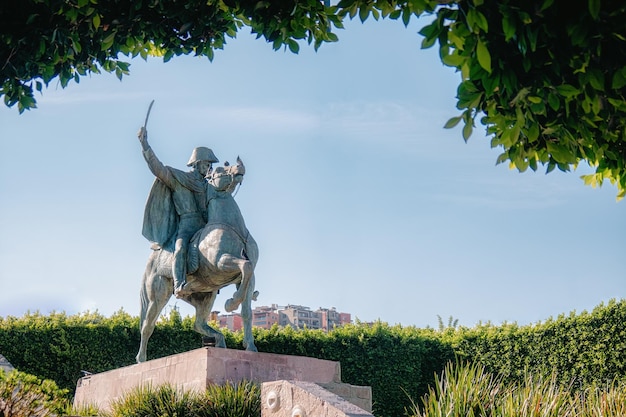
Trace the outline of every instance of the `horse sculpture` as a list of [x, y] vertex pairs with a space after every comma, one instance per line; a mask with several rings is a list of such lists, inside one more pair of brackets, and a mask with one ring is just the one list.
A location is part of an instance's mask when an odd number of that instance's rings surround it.
[[[216, 347], [226, 347], [224, 335], [208, 324], [212, 308], [218, 292], [222, 288], [234, 283], [237, 289], [232, 297], [225, 302], [225, 311], [232, 312], [240, 306], [244, 332], [243, 345], [246, 350], [257, 351], [252, 334], [252, 316], [251, 301], [256, 298], [254, 270], [258, 259], [258, 246], [248, 231], [238, 206], [232, 194], [236, 187], [243, 179], [245, 168], [241, 160], [237, 157], [237, 164], [232, 166], [218, 167], [210, 175], [207, 188], [208, 212], [208, 222], [204, 228], [197, 232], [190, 243], [186, 289], [191, 290], [191, 295], [183, 296], [182, 300], [192, 305], [196, 313], [194, 330], [205, 336], [214, 338]], [[166, 245], [153, 251], [148, 260], [140, 291], [141, 301], [140, 327], [141, 337], [140, 348], [136, 358], [138, 363], [145, 361], [147, 356], [147, 343], [154, 330], [158, 317], [173, 293], [172, 265], [173, 259], [172, 249]]]

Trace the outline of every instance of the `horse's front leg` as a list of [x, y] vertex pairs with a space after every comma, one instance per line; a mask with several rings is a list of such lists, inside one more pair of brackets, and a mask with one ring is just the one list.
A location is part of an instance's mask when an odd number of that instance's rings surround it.
[[228, 254], [224, 254], [220, 258], [217, 264], [218, 269], [223, 272], [230, 272], [235, 273], [239, 272], [241, 276], [241, 280], [232, 298], [228, 299], [225, 303], [225, 311], [230, 312], [236, 310], [243, 301], [247, 293], [250, 288], [254, 289], [254, 283], [250, 284], [251, 278], [253, 281], [253, 276], [254, 270], [252, 264], [249, 260], [238, 258]]
[[208, 322], [210, 318], [212, 308], [218, 292], [209, 292], [207, 293], [194, 293], [183, 298], [183, 300], [194, 306], [196, 313], [194, 326], [194, 330], [202, 335], [215, 338], [215, 346], [221, 348], [226, 348], [225, 338], [223, 334], [209, 325]]

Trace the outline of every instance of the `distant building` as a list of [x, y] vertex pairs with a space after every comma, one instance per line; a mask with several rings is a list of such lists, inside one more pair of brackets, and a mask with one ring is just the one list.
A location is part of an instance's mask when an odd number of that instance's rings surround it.
[[280, 315], [277, 304], [273, 304], [271, 307], [265, 306], [256, 307], [252, 313], [253, 317], [252, 320], [252, 324], [254, 327], [258, 327], [266, 329], [270, 329], [274, 324], [279, 324], [280, 320]]
[[219, 321], [219, 326], [227, 328], [232, 331], [237, 331], [243, 329], [243, 320], [240, 314], [236, 313], [225, 315], [218, 315], [217, 318]]
[[301, 328], [318, 329], [322, 328], [320, 318], [320, 313], [318, 312], [311, 311], [310, 308], [298, 305], [289, 305], [280, 311], [280, 326], [290, 326], [296, 328]]
[[[335, 307], [327, 308], [320, 307], [317, 311], [312, 311], [309, 307], [298, 305], [279, 306], [275, 303], [270, 306], [262, 306], [254, 308], [252, 312], [252, 326], [261, 328], [270, 329], [274, 324], [285, 327], [289, 326], [300, 329], [306, 328], [311, 329], [321, 329], [325, 331], [329, 331], [336, 327], [351, 323], [351, 313], [338, 312]], [[240, 314], [236, 313], [225, 315], [218, 315], [216, 311], [213, 319], [219, 323], [220, 327], [225, 327], [232, 331], [237, 331], [243, 329], [243, 320]]]
[[341, 326], [345, 324], [351, 324], [351, 313], [341, 313], [336, 310], [334, 306], [329, 309], [323, 308], [320, 307], [317, 311], [320, 315], [321, 328], [326, 331], [332, 330], [333, 328]]

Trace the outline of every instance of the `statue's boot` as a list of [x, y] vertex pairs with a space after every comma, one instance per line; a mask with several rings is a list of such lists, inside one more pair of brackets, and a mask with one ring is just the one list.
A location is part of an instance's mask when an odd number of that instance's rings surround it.
[[178, 285], [175, 284], [174, 293], [175, 297], [180, 299], [192, 294], [192, 291], [187, 288], [187, 282], [183, 282]]

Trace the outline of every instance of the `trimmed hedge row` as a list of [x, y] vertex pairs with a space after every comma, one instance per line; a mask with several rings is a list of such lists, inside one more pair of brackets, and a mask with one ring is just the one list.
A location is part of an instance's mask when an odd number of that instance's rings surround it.
[[[617, 377], [626, 378], [626, 300], [600, 305], [590, 313], [572, 314], [530, 326], [504, 325], [480, 325], [474, 328], [448, 328], [441, 331], [389, 325], [379, 322], [369, 325], [359, 323], [342, 327], [327, 333], [315, 330], [294, 330], [290, 328], [254, 329], [258, 351], [315, 357], [341, 362], [342, 381], [357, 385], [370, 385], [373, 391], [374, 414], [381, 417], [400, 417], [411, 404], [410, 398], [417, 399], [427, 392], [436, 373], [440, 373], [448, 362], [458, 357], [483, 364], [488, 371], [501, 374], [503, 378], [513, 381], [523, 379], [525, 370], [535, 373], [556, 372], [564, 383], [575, 379], [581, 386], [593, 382], [603, 382]], [[139, 344], [138, 319], [120, 310], [108, 319], [94, 312], [71, 316], [59, 312], [50, 315], [30, 314], [20, 318], [0, 318], [0, 352], [19, 370], [56, 381], [60, 387], [73, 390], [82, 370], [100, 372], [132, 364]], [[162, 317], [152, 337], [148, 348], [149, 358], [161, 357], [201, 347], [201, 338], [193, 329], [193, 318], [182, 318], [174, 309], [167, 317]], [[242, 334], [224, 331], [228, 347], [241, 349]]]
[[[38, 313], [28, 314], [20, 318], [12, 317], [0, 318], [0, 351], [15, 368], [42, 378], [54, 380], [60, 387], [74, 391], [77, 380], [82, 376], [82, 369], [94, 373], [106, 371], [135, 363], [135, 357], [140, 341], [138, 317], [133, 317], [122, 311], [118, 311], [109, 318], [96, 313], [87, 313], [69, 316], [64, 313], [55, 313], [45, 316]], [[149, 347], [154, 358], [186, 351], [200, 347], [201, 343], [199, 336], [191, 330], [190, 322], [186, 329], [179, 315], [174, 314], [168, 319], [161, 320], [153, 336]]]
[[518, 326], [514, 324], [506, 324], [498, 326], [482, 325], [469, 329], [461, 329], [446, 338], [460, 357], [483, 364], [488, 372], [499, 374], [507, 380], [513, 382], [523, 380], [525, 369], [537, 374], [550, 374], [555, 371], [561, 383], [585, 386], [593, 383], [602, 384], [610, 381], [616, 377], [626, 378], [626, 300], [617, 301], [612, 300], [606, 305], [600, 305], [591, 312], [584, 312], [580, 314], [561, 315], [556, 319], [550, 319], [542, 323], [526, 326]]

